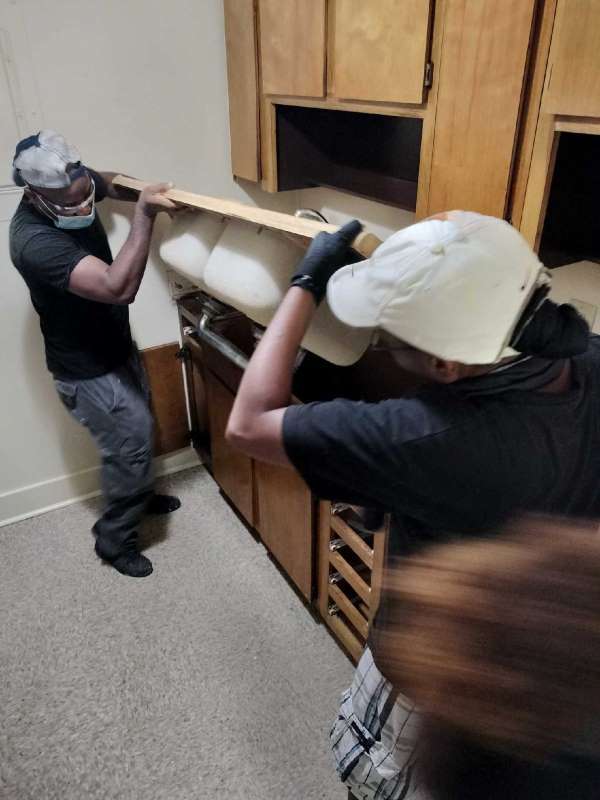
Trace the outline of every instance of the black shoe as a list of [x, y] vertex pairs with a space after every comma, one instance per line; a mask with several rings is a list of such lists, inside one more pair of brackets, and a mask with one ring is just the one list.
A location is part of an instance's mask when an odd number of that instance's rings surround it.
[[146, 513], [154, 515], [162, 515], [170, 513], [181, 507], [181, 501], [176, 497], [168, 495], [154, 494], [146, 507]]
[[114, 558], [110, 558], [104, 555], [96, 540], [95, 549], [96, 554], [102, 559], [113, 566], [116, 570], [125, 575], [133, 577], [145, 577], [150, 575], [153, 571], [153, 567], [151, 561], [136, 549], [130, 549]]

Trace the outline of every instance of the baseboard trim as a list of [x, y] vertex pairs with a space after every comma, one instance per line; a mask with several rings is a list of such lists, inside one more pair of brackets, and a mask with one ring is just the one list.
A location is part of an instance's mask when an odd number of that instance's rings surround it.
[[[99, 482], [100, 468], [97, 466], [20, 488], [0, 495], [0, 527], [1, 527], [100, 495]], [[168, 475], [202, 464], [194, 448], [190, 447], [154, 459], [157, 478]]]

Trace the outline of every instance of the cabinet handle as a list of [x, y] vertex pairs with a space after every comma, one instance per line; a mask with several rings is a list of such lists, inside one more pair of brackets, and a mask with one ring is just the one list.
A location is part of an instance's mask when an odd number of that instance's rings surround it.
[[199, 338], [208, 343], [234, 364], [243, 370], [247, 367], [249, 360], [238, 348], [226, 339], [209, 328], [210, 323], [213, 318], [211, 314], [207, 313], [203, 313], [197, 328], [195, 332]]

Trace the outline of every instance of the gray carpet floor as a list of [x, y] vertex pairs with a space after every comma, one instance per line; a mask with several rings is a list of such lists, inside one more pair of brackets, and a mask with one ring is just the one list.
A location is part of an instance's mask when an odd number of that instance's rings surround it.
[[201, 467], [160, 480], [160, 489], [180, 495], [184, 506], [168, 518], [145, 521], [144, 541], [155, 570], [152, 576], [138, 580], [122, 576], [95, 558], [89, 531], [99, 509], [97, 500], [81, 503], [0, 529], [0, 797], [4, 800], [189, 800], [201, 798], [277, 800], [285, 798], [341, 800], [347, 796], [335, 774], [326, 737], [341, 691], [351, 680], [352, 667], [322, 626], [317, 624], [257, 543], [218, 494], [216, 485]]

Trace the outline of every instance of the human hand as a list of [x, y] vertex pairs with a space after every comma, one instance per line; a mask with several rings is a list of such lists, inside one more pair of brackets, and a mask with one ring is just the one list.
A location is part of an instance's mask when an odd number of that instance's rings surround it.
[[341, 267], [357, 260], [356, 254], [351, 251], [351, 245], [362, 229], [362, 224], [357, 220], [352, 220], [346, 224], [333, 234], [322, 232], [315, 237], [293, 275], [291, 279], [291, 285], [301, 287], [312, 293], [317, 304], [322, 300], [330, 277]]
[[142, 213], [147, 217], [153, 219], [160, 211], [173, 212], [177, 204], [165, 196], [165, 193], [171, 189], [174, 184], [168, 183], [153, 184], [145, 187], [141, 192], [137, 202], [137, 206]]

